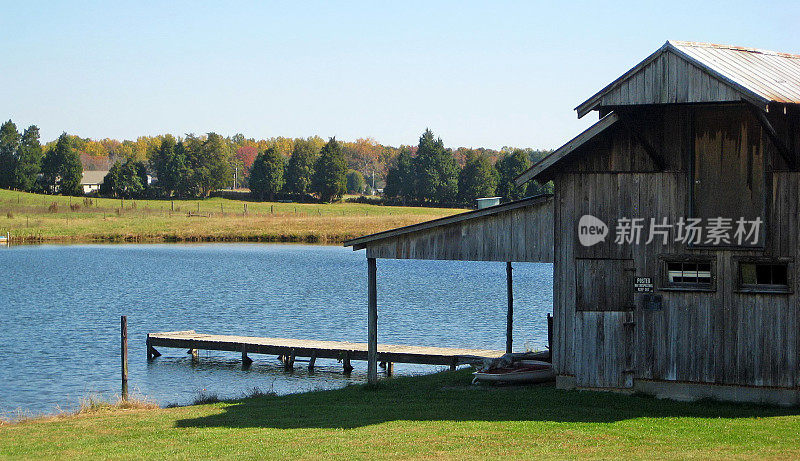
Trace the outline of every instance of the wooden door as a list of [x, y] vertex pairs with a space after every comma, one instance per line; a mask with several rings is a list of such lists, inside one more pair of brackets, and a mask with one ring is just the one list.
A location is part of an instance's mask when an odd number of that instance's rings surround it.
[[633, 316], [633, 265], [630, 259], [577, 259], [576, 266], [575, 361], [576, 384], [580, 387], [597, 388], [632, 388], [633, 331], [631, 327]]

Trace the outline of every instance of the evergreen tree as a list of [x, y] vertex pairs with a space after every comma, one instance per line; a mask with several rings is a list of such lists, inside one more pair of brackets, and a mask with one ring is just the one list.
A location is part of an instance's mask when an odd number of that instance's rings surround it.
[[403, 147], [396, 159], [395, 166], [389, 169], [387, 173], [384, 194], [391, 198], [400, 197], [404, 199], [409, 199], [413, 198], [414, 188], [413, 186], [414, 180], [412, 160], [410, 149]]
[[72, 147], [71, 137], [65, 133], [62, 133], [55, 146], [46, 153], [43, 160], [42, 166], [43, 182], [50, 193], [60, 193], [63, 195], [81, 195], [83, 191], [81, 184], [83, 170], [78, 153]]
[[510, 153], [499, 159], [496, 165], [499, 175], [499, 180], [496, 192], [497, 195], [503, 197], [504, 201], [511, 201], [521, 199], [527, 195], [527, 190], [528, 185], [517, 186], [514, 181], [516, 178], [530, 168], [531, 164], [530, 158], [528, 153], [521, 149], [515, 149]]
[[346, 190], [346, 162], [340, 144], [336, 141], [334, 137], [329, 140], [322, 149], [319, 157], [314, 165], [313, 190], [319, 194], [320, 198], [323, 202], [327, 202], [337, 200], [342, 197]]
[[441, 138], [435, 139], [431, 130], [427, 128], [420, 138], [417, 154], [413, 161], [415, 177], [415, 194], [417, 199], [421, 201], [428, 201], [436, 203], [450, 203], [456, 200], [458, 189], [458, 178], [459, 170], [458, 165], [452, 155], [445, 149]]
[[108, 195], [120, 198], [134, 198], [142, 195], [147, 187], [147, 172], [145, 163], [130, 158], [123, 163], [117, 161], [111, 168], [105, 177], [100, 189], [101, 195]]
[[355, 170], [348, 170], [346, 177], [346, 186], [347, 192], [360, 194], [364, 192], [365, 186], [366, 185], [364, 177], [359, 171]]
[[158, 188], [164, 196], [170, 196], [174, 194], [181, 196], [189, 194], [190, 190], [188, 183], [191, 173], [187, 164], [183, 144], [170, 135], [166, 135], [163, 139], [159, 148], [151, 155], [150, 162], [151, 167], [156, 176]]
[[24, 131], [20, 141], [16, 157], [16, 163], [14, 173], [14, 187], [21, 190], [30, 191], [34, 189], [37, 178], [41, 168], [42, 156], [42, 147], [39, 140], [39, 130], [37, 126], [32, 125]]
[[287, 193], [296, 194], [305, 194], [310, 192], [313, 175], [313, 168], [318, 152], [316, 144], [311, 140], [298, 139], [295, 142], [293, 150], [287, 166], [286, 175], [285, 189]]
[[20, 140], [20, 135], [15, 124], [10, 120], [0, 125], [0, 188], [12, 188], [14, 185], [14, 173], [16, 169], [17, 160], [17, 156]]
[[231, 153], [227, 141], [221, 136], [213, 132], [208, 134], [206, 139], [202, 140], [191, 134], [187, 136], [184, 142], [186, 161], [190, 175], [188, 179], [187, 189], [201, 196], [207, 196], [213, 190], [229, 187], [232, 183], [232, 170], [230, 161]]
[[497, 171], [486, 156], [480, 155], [470, 154], [466, 161], [465, 165], [459, 175], [458, 185], [459, 195], [462, 202], [472, 204], [476, 198], [493, 196], [497, 186], [498, 176]]
[[270, 147], [260, 154], [256, 158], [251, 169], [249, 180], [250, 189], [253, 196], [260, 200], [267, 198], [271, 201], [276, 193], [280, 192], [284, 185], [284, 180], [285, 158], [274, 147]]

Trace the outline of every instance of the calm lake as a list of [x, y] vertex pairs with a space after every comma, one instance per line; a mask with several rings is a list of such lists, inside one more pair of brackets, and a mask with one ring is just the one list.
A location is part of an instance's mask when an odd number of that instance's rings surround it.
[[[188, 329], [209, 333], [366, 342], [366, 261], [364, 253], [341, 247], [265, 244], [123, 245], [23, 246], [0, 249], [0, 417], [12, 417], [17, 411], [32, 415], [77, 407], [81, 398], [97, 393], [111, 397], [119, 392], [119, 315], [128, 315], [129, 328], [130, 386], [134, 392], [163, 404], [188, 404], [201, 392], [218, 394], [221, 398], [239, 396], [254, 387], [280, 394], [336, 387], [365, 380], [366, 362], [355, 361], [352, 375], [343, 376], [341, 365], [332, 360], [319, 360], [312, 374], [299, 362], [292, 373], [284, 372], [275, 356], [253, 355], [254, 364], [242, 371], [239, 354], [201, 351], [199, 363], [193, 365], [185, 350], [161, 349], [162, 356], [150, 363], [146, 361], [145, 333]], [[498, 349], [505, 348], [506, 285], [504, 263], [378, 260], [379, 343]], [[546, 344], [546, 314], [552, 311], [552, 264], [515, 263], [515, 350], [543, 349]], [[395, 374], [430, 373], [443, 367], [396, 364]]]

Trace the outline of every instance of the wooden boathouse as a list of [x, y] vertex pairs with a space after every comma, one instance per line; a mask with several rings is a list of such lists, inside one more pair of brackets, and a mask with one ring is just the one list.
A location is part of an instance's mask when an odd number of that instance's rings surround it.
[[576, 108], [580, 118], [596, 110], [600, 120], [527, 171], [516, 181], [521, 184], [533, 179], [554, 184], [554, 196], [520, 201], [347, 241], [355, 249], [365, 248], [368, 261], [370, 345], [375, 343], [377, 323], [376, 258], [400, 258], [517, 261], [554, 261], [554, 323], [551, 353], [559, 387], [638, 391], [674, 398], [712, 398], [785, 404], [800, 404], [800, 330], [797, 261], [800, 256], [800, 128], [800, 56], [741, 47], [670, 41]]
[[346, 241], [344, 246], [352, 246], [354, 250], [366, 249], [368, 268], [368, 377], [370, 382], [377, 382], [377, 323], [378, 316], [377, 259], [414, 259], [506, 262], [507, 300], [508, 304], [506, 352], [512, 352], [512, 321], [513, 317], [512, 262], [553, 262], [553, 214], [552, 195], [542, 195], [467, 212], [422, 223], [382, 232]]

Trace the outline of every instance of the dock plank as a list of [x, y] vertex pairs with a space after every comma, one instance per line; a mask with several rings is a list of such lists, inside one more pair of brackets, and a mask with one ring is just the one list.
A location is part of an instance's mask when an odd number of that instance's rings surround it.
[[[364, 343], [245, 336], [205, 334], [189, 330], [185, 331], [149, 333], [147, 339], [149, 347], [164, 347], [222, 351], [241, 352], [243, 344], [248, 354], [290, 355], [297, 357], [308, 357], [336, 359], [367, 360], [368, 345]], [[384, 362], [441, 365], [451, 365], [473, 363], [502, 356], [504, 351], [497, 350], [452, 348], [383, 344], [378, 344], [378, 360]]]

